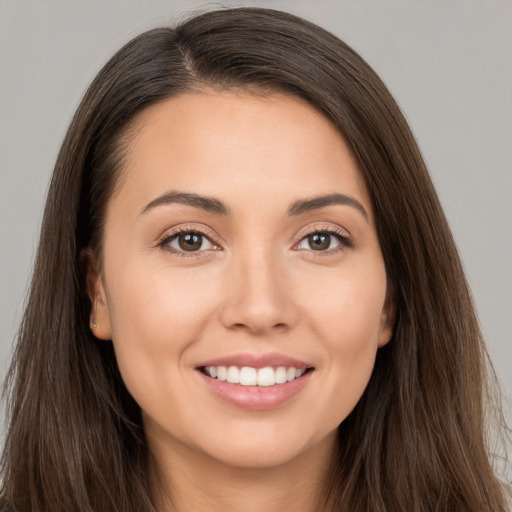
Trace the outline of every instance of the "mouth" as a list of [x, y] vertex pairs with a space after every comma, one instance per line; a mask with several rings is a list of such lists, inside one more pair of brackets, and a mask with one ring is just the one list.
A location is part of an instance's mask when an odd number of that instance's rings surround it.
[[261, 368], [257, 368], [249, 366], [237, 366], [211, 365], [209, 366], [202, 366], [198, 368], [201, 373], [210, 378], [223, 382], [245, 386], [269, 387], [281, 385], [294, 381], [313, 371], [314, 367], [299, 368], [292, 366], [280, 366], [276, 367], [268, 366]]
[[211, 394], [225, 403], [242, 409], [259, 411], [273, 409], [290, 402], [298, 396], [311, 380], [316, 368], [307, 363], [290, 357], [279, 354], [253, 355], [248, 354], [239, 354], [218, 359], [206, 361], [196, 367], [197, 373]]

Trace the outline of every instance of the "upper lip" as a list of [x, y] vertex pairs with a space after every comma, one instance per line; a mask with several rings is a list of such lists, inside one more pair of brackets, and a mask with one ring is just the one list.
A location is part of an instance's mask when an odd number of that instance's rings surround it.
[[299, 369], [305, 369], [313, 367], [310, 364], [292, 357], [282, 354], [276, 353], [260, 354], [240, 353], [209, 360], [201, 363], [197, 367], [225, 366], [250, 367], [256, 368], [273, 367], [293, 367]]

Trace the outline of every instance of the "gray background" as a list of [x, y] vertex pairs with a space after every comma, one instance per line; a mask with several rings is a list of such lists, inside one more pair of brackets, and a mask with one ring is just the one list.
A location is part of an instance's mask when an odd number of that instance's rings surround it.
[[[433, 0], [321, 0], [309, 1], [277, 0], [226, 2], [222, 5], [257, 5], [287, 10], [323, 25], [354, 47], [380, 74], [403, 109], [418, 140], [438, 190], [464, 262], [489, 350], [506, 395], [512, 396], [512, 92], [512, 1]], [[4, 375], [21, 312], [36, 246], [46, 189], [56, 155], [71, 116], [87, 86], [100, 67], [124, 42], [142, 31], [184, 15], [197, 8], [212, 8], [221, 4], [180, 1], [147, 1], [0, 0], [0, 241], [0, 378]], [[507, 413], [510, 421], [512, 408], [508, 404]]]

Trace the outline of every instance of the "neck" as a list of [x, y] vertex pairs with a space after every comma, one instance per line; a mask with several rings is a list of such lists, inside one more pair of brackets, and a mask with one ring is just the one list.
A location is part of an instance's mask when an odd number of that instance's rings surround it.
[[198, 510], [208, 510], [212, 512], [262, 512], [283, 512], [334, 512], [334, 506], [328, 504], [327, 495], [328, 484], [331, 473], [332, 454], [335, 450], [336, 437], [334, 433], [319, 444], [297, 456], [293, 459], [277, 466], [260, 468], [250, 467], [234, 467], [213, 459], [207, 455], [180, 444], [164, 445], [157, 441], [150, 442], [150, 447], [156, 466], [154, 485], [158, 512], [194, 512]]

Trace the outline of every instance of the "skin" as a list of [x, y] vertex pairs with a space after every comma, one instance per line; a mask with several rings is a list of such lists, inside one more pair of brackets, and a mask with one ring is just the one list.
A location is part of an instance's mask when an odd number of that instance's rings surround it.
[[[369, 381], [377, 350], [391, 338], [394, 312], [387, 294], [387, 280], [369, 197], [348, 144], [325, 117], [300, 98], [277, 94], [265, 97], [243, 92], [207, 92], [171, 98], [144, 111], [136, 122], [118, 188], [107, 209], [102, 262], [96, 260], [91, 250], [88, 281], [92, 303], [91, 325], [98, 339], [112, 340], [123, 380], [142, 410], [145, 432], [163, 484], [156, 486], [161, 510], [318, 511], [336, 441], [336, 428], [354, 408]], [[261, 411], [242, 409], [219, 399], [208, 390], [196, 368], [200, 362], [239, 353], [264, 354], [275, 351], [307, 362], [314, 368], [304, 389], [280, 407]], [[172, 190], [216, 198], [230, 209], [231, 215], [221, 215], [183, 204], [162, 204], [140, 214], [151, 201]], [[285, 213], [295, 201], [335, 193], [348, 195], [362, 205], [366, 213], [351, 205], [334, 204], [293, 216]], [[181, 227], [206, 233], [199, 251], [183, 252], [176, 238], [159, 243]], [[348, 244], [332, 235], [327, 241], [328, 249], [319, 250], [308, 235], [334, 229], [350, 240]], [[166, 497], [166, 490], [173, 494], [173, 508]]]

